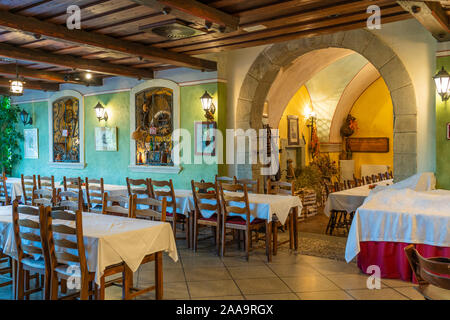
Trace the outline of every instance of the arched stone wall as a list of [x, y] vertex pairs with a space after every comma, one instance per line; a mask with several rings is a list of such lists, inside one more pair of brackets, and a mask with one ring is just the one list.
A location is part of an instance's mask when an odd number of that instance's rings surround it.
[[[417, 172], [417, 108], [414, 89], [411, 78], [402, 62], [392, 49], [376, 36], [367, 30], [361, 29], [314, 37], [300, 39], [273, 45], [267, 48], [259, 55], [250, 68], [244, 80], [240, 92], [236, 112], [239, 116], [236, 120], [236, 127], [245, 130], [250, 128], [257, 129], [262, 128], [262, 117], [264, 105], [267, 95], [280, 69], [287, 66], [298, 57], [314, 50], [329, 48], [343, 48], [352, 50], [364, 56], [379, 72], [385, 81], [390, 92], [394, 108], [394, 167], [396, 180], [402, 180]], [[260, 175], [259, 165], [239, 164], [235, 170], [239, 177], [256, 177]]]

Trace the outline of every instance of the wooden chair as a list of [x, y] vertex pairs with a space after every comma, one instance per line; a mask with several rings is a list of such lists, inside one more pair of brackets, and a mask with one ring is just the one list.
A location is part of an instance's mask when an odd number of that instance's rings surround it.
[[61, 199], [58, 204], [58, 206], [66, 210], [70, 210], [74, 211], [78, 210], [82, 211], [83, 209], [83, 193], [81, 189], [77, 191], [79, 192], [71, 191], [63, 191], [59, 193], [59, 198]]
[[101, 208], [103, 201], [104, 187], [104, 183], [103, 178], [97, 179], [90, 179], [86, 177], [85, 179], [85, 183], [87, 207], [88, 212], [93, 212], [100, 213], [102, 212]]
[[25, 176], [21, 173], [21, 182], [23, 197], [22, 202], [26, 205], [30, 205], [32, 202], [33, 195], [33, 191], [36, 187], [36, 177], [35, 175], [29, 176]]
[[237, 179], [235, 175], [234, 178], [234, 184], [245, 184], [247, 187], [248, 192], [253, 193], [260, 193], [260, 184], [259, 179], [254, 180], [248, 179]]
[[[214, 236], [218, 256], [220, 253], [220, 236], [221, 206], [217, 184], [212, 183], [198, 182], [192, 180], [191, 185], [195, 207], [193, 219], [193, 245], [194, 251], [197, 251], [199, 227], [212, 227]], [[208, 218], [204, 217], [205, 211], [209, 211]]]
[[68, 299], [77, 297], [81, 300], [86, 300], [97, 296], [98, 294], [95, 284], [95, 272], [90, 272], [88, 269], [84, 244], [82, 222], [82, 213], [79, 209], [73, 212], [59, 210], [50, 212], [47, 216], [46, 222], [48, 233], [48, 243], [51, 273], [51, 300], [59, 300], [58, 291], [60, 281], [74, 280], [75, 284], [79, 284], [78, 292], [60, 298], [62, 299]]
[[366, 184], [372, 184], [374, 181], [373, 182], [372, 177], [368, 176], [366, 176]]
[[390, 171], [389, 174], [389, 179], [394, 179], [394, 176], [392, 171]]
[[378, 176], [374, 174], [370, 177], [372, 177], [372, 183], [375, 183], [379, 181], [379, 176]]
[[[124, 265], [125, 269], [124, 277], [127, 277], [126, 286], [123, 291], [124, 293], [124, 299], [128, 300], [151, 291], [155, 290], [156, 294], [156, 299], [162, 299], [162, 278], [159, 277], [160, 273], [159, 270], [162, 270], [162, 256], [160, 252], [147, 255], [142, 260], [141, 265], [154, 261], [155, 263], [155, 284], [144, 288], [135, 288], [133, 285], [133, 274], [127, 265]], [[161, 201], [153, 198], [138, 198], [136, 194], [131, 196], [132, 205], [131, 216], [132, 218], [158, 220], [162, 222], [166, 222], [166, 214], [167, 202], [165, 197]], [[143, 206], [147, 206], [147, 208], [141, 209], [137, 209], [137, 205]]]
[[[246, 259], [249, 260], [251, 230], [258, 230], [265, 227], [266, 252], [269, 263], [272, 259], [271, 237], [271, 228], [272, 224], [269, 221], [256, 218], [250, 223], [250, 207], [248, 199], [247, 185], [231, 184], [225, 184], [225, 183], [220, 186], [220, 191], [223, 208], [222, 237], [221, 246], [221, 255], [225, 256], [226, 237], [225, 237], [227, 229], [242, 231], [244, 231], [244, 235], [246, 255]], [[242, 192], [242, 195], [230, 194], [224, 191], [233, 192]], [[232, 214], [245, 215], [245, 219], [240, 216], [232, 216]]]
[[[278, 246], [283, 245], [281, 244], [289, 243], [290, 249], [294, 249], [296, 228], [295, 223], [296, 223], [294, 214], [293, 213], [293, 209], [291, 209], [285, 225], [289, 233], [289, 239], [282, 242], [278, 242], [278, 230], [284, 226], [276, 219], [276, 215], [273, 219], [272, 231], [273, 239], [273, 255], [276, 255], [277, 253]], [[295, 194], [295, 189], [293, 183], [288, 182], [276, 181], [272, 181], [268, 178], [267, 189], [269, 194], [277, 195], [294, 196]]]
[[158, 181], [149, 179], [151, 187], [151, 194], [153, 194], [155, 198], [159, 200], [166, 197], [167, 205], [167, 209], [166, 220], [172, 224], [174, 235], [176, 238], [177, 226], [178, 223], [182, 223], [185, 230], [185, 238], [189, 248], [190, 246], [190, 236], [189, 232], [190, 228], [190, 222], [189, 218], [177, 210], [175, 193], [172, 180], [166, 181]]
[[57, 201], [57, 198], [56, 189], [50, 189], [44, 188], [42, 189], [36, 189], [33, 191], [32, 204], [34, 206], [41, 205], [48, 206], [52, 206], [56, 205]]
[[81, 179], [80, 177], [72, 178], [67, 178], [65, 175], [63, 178], [63, 183], [64, 191], [72, 191], [77, 192], [81, 190], [82, 190], [82, 184]]
[[224, 183], [229, 184], [233, 184], [234, 182], [234, 178], [226, 176], [220, 176], [216, 175], [215, 177], [215, 181], [219, 186]]
[[[0, 288], [3, 287], [7, 286], [12, 284], [13, 273], [12, 268], [13, 267], [12, 262], [12, 258], [6, 255], [0, 250], [0, 265], [2, 265], [2, 267], [0, 267], [0, 275], [2, 278], [6, 278], [6, 281], [1, 282], [0, 284]], [[7, 279], [5, 275], [8, 275], [9, 273], [9, 277]]]
[[152, 189], [151, 190], [150, 180], [148, 179], [131, 179], [127, 177], [126, 180], [127, 184], [128, 196], [135, 195], [149, 197], [153, 198]]
[[3, 173], [0, 183], [1, 183], [0, 188], [0, 202], [2, 206], [5, 206], [10, 205], [10, 199], [8, 193], [6, 182], [6, 177]]
[[356, 187], [356, 184], [354, 180], [348, 180], [346, 181], [347, 189], [351, 189]]
[[384, 173], [379, 173], [378, 175], [379, 181], [387, 180], [386, 179], [386, 177]]
[[404, 249], [410, 265], [419, 285], [420, 286], [414, 288], [428, 300], [450, 300], [450, 258], [442, 257], [425, 258], [420, 255], [414, 247], [414, 245], [409, 245]]
[[37, 184], [37, 189], [48, 189], [53, 190], [55, 189], [54, 176], [46, 177], [41, 177], [39, 174], [37, 178], [38, 186]]
[[[44, 276], [44, 299], [50, 299], [50, 283], [51, 271], [49, 257], [49, 250], [47, 241], [46, 216], [51, 211], [51, 207], [38, 206], [40, 207], [19, 206], [17, 200], [13, 203], [12, 215], [13, 219], [14, 239], [16, 243], [17, 257], [17, 266], [16, 291], [18, 300], [29, 299], [30, 294], [43, 290], [39, 287], [30, 290], [30, 273], [37, 274]], [[23, 215], [34, 216], [38, 219], [38, 222], [22, 216]], [[34, 255], [38, 254], [42, 256], [39, 260], [35, 260]]]
[[[120, 196], [110, 196], [106, 191], [103, 195], [102, 208], [102, 214], [114, 215], [119, 216], [128, 217], [132, 217], [132, 197]], [[108, 204], [111, 203], [111, 205]]]

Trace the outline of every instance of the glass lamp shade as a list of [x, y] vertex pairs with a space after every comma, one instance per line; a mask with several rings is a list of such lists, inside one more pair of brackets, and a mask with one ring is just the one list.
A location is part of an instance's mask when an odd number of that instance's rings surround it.
[[206, 90], [205, 92], [201, 98], [200, 98], [202, 105], [203, 110], [206, 111], [210, 110], [212, 103], [212, 98]]
[[450, 84], [450, 74], [446, 71], [444, 67], [442, 67], [442, 70], [438, 72], [434, 78], [434, 80], [436, 84], [437, 91], [444, 101], [448, 100], [449, 96]]
[[23, 109], [20, 113], [20, 118], [21, 120], [24, 124], [28, 122], [29, 118], [29, 114], [24, 110]]
[[308, 106], [307, 108], [306, 106], [304, 113], [305, 119], [309, 120], [310, 119], [314, 118], [316, 115], [314, 111]]
[[23, 82], [17, 79], [12, 81], [11, 80], [10, 88], [10, 92], [14, 95], [22, 95], [23, 93], [24, 85], [23, 87]]
[[105, 109], [100, 102], [95, 106], [94, 110], [95, 108], [96, 115], [99, 121], [100, 121], [105, 118]]

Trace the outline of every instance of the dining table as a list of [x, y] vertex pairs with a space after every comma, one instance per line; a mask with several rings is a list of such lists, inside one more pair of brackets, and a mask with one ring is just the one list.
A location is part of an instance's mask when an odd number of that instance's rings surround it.
[[[87, 212], [83, 212], [82, 217], [84, 246], [85, 246], [88, 268], [89, 272], [95, 272], [95, 282], [100, 285], [104, 272], [108, 267], [124, 262], [131, 272], [136, 272], [145, 256], [154, 254], [158, 262], [162, 264], [162, 255], [165, 251], [176, 262], [178, 258], [176, 244], [171, 225], [165, 222], [145, 220]], [[17, 257], [12, 220], [12, 206], [1, 206], [0, 211], [0, 248], [3, 253], [13, 258]], [[161, 268], [155, 268], [155, 273], [160, 274], [154, 278], [160, 280], [156, 285], [156, 298], [162, 298], [163, 286]], [[29, 215], [30, 220], [38, 218]], [[132, 288], [132, 283], [124, 284]]]
[[357, 208], [361, 206], [369, 195], [372, 189], [376, 188], [378, 186], [386, 186], [393, 185], [394, 182], [392, 178], [387, 180], [384, 180], [374, 183], [336, 192], [330, 193], [325, 204], [324, 209], [324, 213], [329, 217], [332, 211], [343, 211], [349, 213], [355, 212]]
[[443, 257], [450, 258], [450, 190], [422, 190], [386, 188], [372, 193], [363, 204], [356, 211], [350, 228], [346, 246], [345, 257], [346, 261], [350, 263], [356, 256], [358, 267], [365, 273], [370, 273], [369, 268], [377, 265], [380, 269], [380, 277], [385, 278], [400, 279], [406, 281], [415, 281], [414, 277], [404, 251], [405, 246], [413, 244], [417, 251], [425, 258], [436, 257]]

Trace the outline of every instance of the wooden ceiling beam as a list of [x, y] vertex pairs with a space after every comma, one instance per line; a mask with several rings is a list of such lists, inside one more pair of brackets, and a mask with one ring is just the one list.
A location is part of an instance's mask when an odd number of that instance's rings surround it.
[[165, 6], [171, 8], [170, 14], [183, 19], [184, 15], [180, 16], [180, 12], [196, 17], [204, 21], [203, 26], [207, 22], [214, 23], [224, 28], [223, 31], [233, 31], [238, 29], [239, 25], [239, 17], [234, 16], [212, 7], [195, 0], [132, 0], [133, 2], [156, 9], [162, 10]]
[[[326, 34], [337, 33], [335, 32], [364, 28], [367, 26], [367, 15], [358, 21], [348, 22], [340, 24], [336, 24], [336, 21], [331, 20], [326, 22], [318, 23], [312, 23], [304, 25], [291, 33], [287, 33], [283, 32], [275, 34], [271, 36], [256, 38], [256, 36], [253, 40], [241, 41], [237, 38], [235, 42], [226, 45], [214, 44], [211, 47], [201, 48], [189, 52], [193, 54], [201, 54], [212, 53], [245, 48], [264, 45], [287, 41], [302, 38], [306, 38]], [[382, 17], [382, 23], [388, 23], [405, 20], [410, 18], [410, 14], [406, 12]]]
[[[45, 91], [59, 91], [59, 84], [55, 83], [48, 83], [33, 81], [26, 81], [25, 79], [24, 89], [29, 89]], [[0, 87], [10, 87], [10, 79], [4, 78], [0, 78]]]
[[441, 5], [439, 1], [404, 1], [397, 1], [402, 7], [413, 15], [437, 40], [443, 42], [450, 41], [450, 24], [449, 17], [446, 11]]
[[22, 77], [30, 78], [48, 81], [62, 83], [70, 83], [89, 86], [100, 86], [104, 83], [101, 78], [92, 79], [92, 81], [86, 81], [78, 80], [80, 81], [75, 80], [69, 75], [61, 73], [55, 72], [32, 69], [20, 66], [18, 66], [16, 70], [16, 65], [12, 64], [0, 64], [0, 74], [7, 75], [16, 75], [16, 71]]
[[37, 34], [59, 41], [74, 43], [84, 46], [106, 49], [107, 50], [154, 60], [181, 67], [186, 67], [203, 70], [216, 70], [217, 66], [216, 62], [193, 57], [186, 55], [168, 51], [163, 49], [147, 46], [132, 42], [120, 40], [106, 35], [79, 30], [69, 30], [64, 26], [42, 21], [32, 17], [27, 17], [10, 13], [6, 11], [0, 11], [0, 26], [34, 35]]
[[86, 71], [90, 71], [103, 74], [118, 76], [122, 76], [143, 79], [153, 79], [153, 70], [139, 69], [127, 66], [108, 63], [97, 60], [85, 59], [75, 57], [67, 55], [61, 55], [49, 53], [45, 51], [33, 49], [22, 48], [3, 43], [0, 43], [0, 56], [16, 59], [36, 62]]

